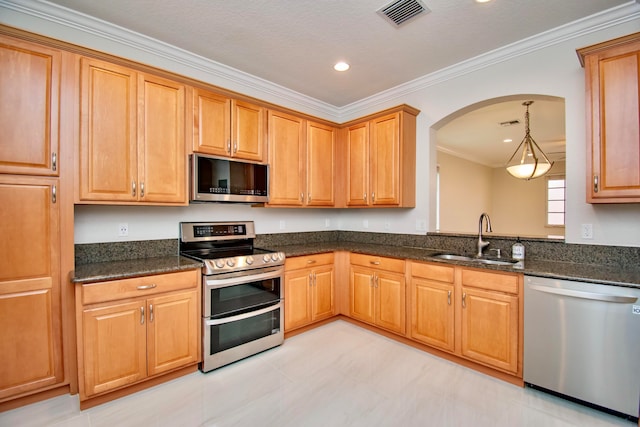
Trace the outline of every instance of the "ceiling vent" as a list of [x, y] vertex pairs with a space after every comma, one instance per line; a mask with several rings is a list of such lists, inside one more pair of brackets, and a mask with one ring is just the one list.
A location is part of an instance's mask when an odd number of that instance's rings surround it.
[[414, 18], [421, 14], [431, 12], [420, 0], [396, 0], [380, 8], [377, 12], [379, 14], [391, 23], [396, 27], [400, 26], [407, 23]]
[[516, 119], [513, 120], [501, 122], [498, 124], [503, 127], [507, 127], [516, 125], [520, 124], [520, 121]]

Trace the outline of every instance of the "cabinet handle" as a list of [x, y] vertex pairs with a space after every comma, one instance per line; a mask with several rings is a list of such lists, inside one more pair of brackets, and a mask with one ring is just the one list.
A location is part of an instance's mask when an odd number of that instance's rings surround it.
[[597, 193], [598, 193], [599, 189], [598, 182], [598, 175], [594, 175], [594, 192]]
[[231, 144], [230, 140], [227, 140], [227, 149], [226, 151], [230, 154], [232, 154], [231, 149]]
[[313, 285], [316, 286], [317, 286], [317, 277], [315, 271], [313, 274]]
[[374, 287], [374, 275], [371, 275], [370, 278], [370, 286], [373, 287]]
[[141, 182], [140, 187], [140, 197], [143, 198], [144, 196], [144, 182]]
[[313, 286], [313, 273], [310, 273], [309, 276], [309, 286]]
[[370, 261], [370, 264], [375, 265], [380, 265], [380, 261]]
[[58, 186], [54, 185], [52, 187], [52, 203], [54, 203], [54, 205], [57, 201], [57, 187]]
[[300, 201], [303, 202], [304, 202], [304, 195], [301, 191], [300, 196]]
[[462, 300], [462, 307], [465, 308], [466, 308], [466, 293], [463, 293]]
[[152, 323], [154, 320], [153, 304], [149, 304], [149, 317], [150, 317], [149, 321]]
[[234, 142], [233, 148], [233, 152], [234, 154], [237, 153], [237, 149], [238, 147], [237, 142]]
[[132, 196], [136, 197], [136, 182], [134, 181], [132, 181]]
[[451, 293], [450, 289], [447, 293], [447, 299], [448, 305], [451, 305]]
[[146, 290], [156, 288], [157, 285], [155, 284], [150, 284], [148, 285], [143, 285], [137, 286], [137, 289], [140, 290]]
[[363, 195], [363, 199], [366, 204], [367, 199], [367, 195], [365, 192]]
[[144, 311], [144, 306], [141, 306], [140, 309], [140, 324], [143, 325], [144, 323], [145, 313], [144, 315], [145, 309]]
[[311, 259], [307, 261], [307, 264], [312, 264], [316, 263], [316, 260], [315, 259]]
[[378, 274], [374, 274], [375, 280], [375, 288], [378, 288], [379, 282], [379, 276], [376, 275]]
[[54, 152], [52, 154], [52, 170], [55, 171], [57, 170], [57, 154], [58, 153]]
[[308, 196], [308, 203], [311, 202], [312, 198], [311, 197], [311, 193], [309, 193]]
[[371, 198], [372, 202], [375, 202], [375, 192], [372, 192], [372, 194]]

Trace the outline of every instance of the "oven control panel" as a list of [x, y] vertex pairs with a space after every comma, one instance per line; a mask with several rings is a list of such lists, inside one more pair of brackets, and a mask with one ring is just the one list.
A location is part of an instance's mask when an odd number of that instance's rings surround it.
[[248, 221], [244, 222], [180, 222], [180, 236], [182, 242], [207, 241], [213, 241], [239, 239], [251, 239], [255, 238], [255, 230], [253, 221]]

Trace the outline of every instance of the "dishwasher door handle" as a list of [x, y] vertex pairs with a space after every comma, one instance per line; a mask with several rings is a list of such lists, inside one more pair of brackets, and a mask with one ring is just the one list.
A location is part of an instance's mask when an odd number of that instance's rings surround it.
[[597, 293], [552, 287], [537, 285], [528, 285], [530, 289], [542, 292], [578, 298], [615, 303], [635, 303], [639, 298], [632, 296], [623, 296]]

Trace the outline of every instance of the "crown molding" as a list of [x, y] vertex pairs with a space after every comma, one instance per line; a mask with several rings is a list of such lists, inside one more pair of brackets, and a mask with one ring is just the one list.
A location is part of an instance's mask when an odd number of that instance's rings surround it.
[[[249, 89], [253, 92], [249, 95], [259, 98], [264, 97], [269, 101], [296, 109], [301, 109], [310, 114], [336, 122], [340, 120], [336, 107], [332, 105], [234, 68], [187, 51], [144, 35], [90, 16], [46, 1], [28, 0], [0, 0], [0, 23], [61, 40], [75, 44], [80, 44], [77, 40], [90, 40], [100, 45], [99, 50], [115, 50], [124, 47], [130, 52], [128, 59], [140, 62], [140, 53], [148, 65], [157, 66], [158, 58], [174, 62], [179, 69], [187, 68], [195, 71], [198, 79], [242, 93]], [[223, 86], [224, 82], [232, 87]], [[95, 46], [84, 46], [95, 49]]]
[[343, 118], [360, 116], [365, 112], [380, 106], [387, 105], [398, 99], [432, 86], [526, 54], [576, 38], [640, 18], [640, 0], [633, 0], [621, 5], [519, 41], [477, 56], [378, 93], [342, 107], [338, 108], [339, 116]]
[[130, 59], [140, 62], [139, 54], [151, 65], [160, 58], [175, 63], [182, 74], [185, 68], [193, 71], [190, 76], [243, 94], [248, 89], [256, 92], [249, 95], [260, 98], [262, 94], [271, 102], [339, 123], [364, 114], [381, 106], [386, 106], [407, 96], [432, 86], [540, 49], [640, 18], [640, 0], [634, 0], [621, 5], [477, 56], [367, 97], [342, 107], [335, 106], [250, 74], [146, 36], [52, 3], [35, 0], [0, 0], [0, 23], [76, 44], [88, 36], [103, 49], [116, 50], [125, 46], [130, 53]]

